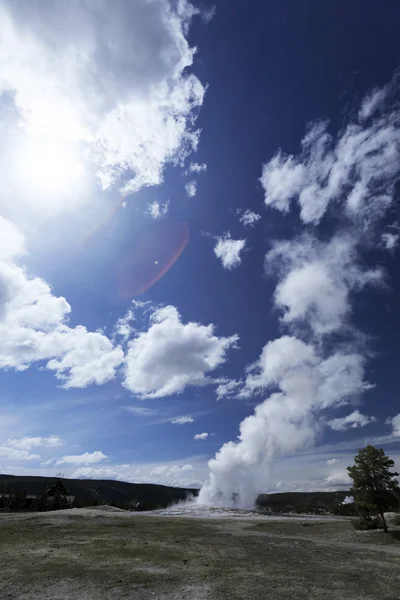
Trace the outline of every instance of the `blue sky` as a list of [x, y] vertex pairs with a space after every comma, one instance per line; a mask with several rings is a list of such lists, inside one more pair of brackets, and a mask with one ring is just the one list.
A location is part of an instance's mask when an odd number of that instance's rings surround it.
[[397, 311], [400, 288], [398, 273], [400, 147], [398, 3], [348, 2], [345, 9], [333, 3], [281, 1], [197, 3], [143, 0], [134, 4], [73, 1], [74, 10], [50, 2], [0, 1], [0, 170], [3, 187], [0, 196], [0, 472], [106, 478], [203, 487], [203, 500], [214, 502], [239, 491], [247, 505], [258, 491], [347, 488], [346, 468], [358, 448], [368, 442], [381, 444], [400, 466], [399, 352]]

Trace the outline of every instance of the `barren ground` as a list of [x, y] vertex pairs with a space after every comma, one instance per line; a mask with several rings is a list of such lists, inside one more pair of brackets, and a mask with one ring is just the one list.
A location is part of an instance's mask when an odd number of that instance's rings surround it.
[[214, 599], [301, 600], [400, 600], [400, 530], [393, 530], [391, 536], [375, 532], [357, 533], [346, 520], [320, 522], [313, 520], [305, 527], [298, 521], [272, 521], [265, 517], [257, 519], [195, 519], [131, 514], [112, 509], [94, 510], [77, 509], [50, 513], [0, 515], [0, 599], [111, 600], [141, 599], [192, 600]]

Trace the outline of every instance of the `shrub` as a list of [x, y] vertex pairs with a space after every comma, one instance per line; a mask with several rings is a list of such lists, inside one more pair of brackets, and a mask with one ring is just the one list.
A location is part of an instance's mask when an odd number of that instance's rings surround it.
[[354, 529], [362, 531], [375, 529], [379, 529], [380, 524], [378, 517], [364, 516], [357, 519], [351, 520]]

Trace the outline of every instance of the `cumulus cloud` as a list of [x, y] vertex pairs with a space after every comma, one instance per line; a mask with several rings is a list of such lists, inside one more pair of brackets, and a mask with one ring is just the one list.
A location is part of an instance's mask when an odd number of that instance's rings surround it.
[[333, 472], [323, 481], [326, 486], [333, 487], [331, 486], [347, 487], [351, 486], [352, 482], [351, 478], [350, 478], [346, 469], [341, 469], [343, 470], [338, 470]]
[[0, 458], [5, 458], [9, 460], [18, 461], [28, 461], [41, 459], [39, 455], [30, 453], [27, 449], [18, 449], [14, 447], [6, 446], [0, 446]]
[[99, 451], [95, 451], [91, 453], [87, 452], [80, 455], [66, 455], [56, 460], [55, 463], [57, 466], [66, 464], [75, 465], [84, 464], [82, 465], [90, 464], [94, 464], [102, 461], [106, 459], [107, 457], [103, 452]]
[[351, 308], [350, 296], [352, 292], [361, 290], [366, 285], [377, 285], [383, 282], [384, 276], [382, 268], [365, 269], [359, 263], [355, 237], [347, 234], [337, 234], [328, 242], [319, 242], [315, 236], [307, 235], [287, 241], [277, 241], [266, 255], [266, 270], [278, 273], [280, 280], [276, 288], [274, 297], [276, 306], [284, 312], [282, 319], [284, 323], [307, 322], [316, 335], [331, 333], [346, 324], [346, 318]]
[[229, 270], [240, 265], [241, 261], [241, 254], [244, 249], [247, 241], [243, 239], [235, 240], [231, 238], [230, 233], [227, 233], [225, 236], [217, 237], [217, 243], [214, 248], [214, 252], [217, 258], [221, 259], [222, 264], [224, 268]]
[[33, 448], [43, 447], [50, 448], [56, 447], [62, 445], [62, 440], [57, 436], [51, 436], [47, 437], [25, 437], [17, 439], [10, 439], [6, 441], [7, 446], [10, 446], [17, 449], [29, 451]]
[[193, 197], [196, 195], [197, 191], [197, 184], [195, 180], [188, 182], [185, 186], [185, 188], [186, 192], [189, 197]]
[[336, 418], [328, 421], [328, 425], [335, 431], [344, 431], [351, 428], [356, 428], [363, 427], [367, 425], [376, 421], [375, 417], [371, 416], [367, 416], [362, 414], [357, 409], [350, 414], [345, 417], [341, 418]]
[[[328, 122], [320, 121], [311, 125], [302, 141], [300, 153], [296, 156], [286, 155], [280, 151], [269, 161], [263, 167], [260, 181], [264, 190], [266, 205], [286, 213], [296, 200], [300, 208], [300, 216], [304, 223], [318, 223], [331, 205], [342, 206], [348, 217], [369, 222], [385, 212], [393, 197], [394, 187], [398, 174], [398, 167], [400, 156], [400, 114], [397, 105], [383, 106], [389, 88], [385, 88], [379, 91], [375, 90], [363, 103], [360, 113], [360, 121], [351, 123], [341, 130], [336, 138], [328, 132]], [[378, 106], [382, 106], [382, 111], [378, 116], [374, 115]], [[372, 116], [376, 117], [370, 121], [364, 120]]]
[[[364, 381], [364, 365], [365, 359], [358, 353], [347, 354], [339, 351], [325, 358], [319, 355], [317, 350], [312, 344], [308, 344], [293, 336], [283, 336], [266, 344], [258, 361], [249, 368], [244, 388], [240, 395], [245, 397], [277, 385], [290, 393], [293, 386], [297, 400], [296, 384], [296, 378], [299, 377], [299, 386], [303, 379], [308, 382], [308, 397], [313, 406], [321, 408], [344, 405], [370, 387]], [[311, 407], [304, 401], [302, 408], [307, 410]]]
[[102, 2], [73, 2], [73, 10], [67, 10], [64, 4], [40, 0], [24, 0], [16, 3], [9, 0], [3, 0], [0, 7], [0, 92], [10, 92], [20, 115], [23, 126], [30, 135], [44, 135], [63, 140], [79, 141], [87, 145], [90, 157], [98, 164], [98, 177], [105, 189], [115, 182], [124, 170], [131, 175], [123, 187], [123, 193], [133, 192], [144, 186], [160, 184], [164, 166], [168, 162], [182, 161], [197, 145], [199, 133], [192, 128], [195, 118], [193, 110], [202, 105], [205, 88], [189, 70], [193, 61], [194, 49], [189, 47], [186, 36], [190, 20], [198, 11], [186, 0], [175, 3], [163, 0], [114, 3]]
[[[291, 240], [275, 241], [266, 256], [266, 273], [276, 275], [278, 280], [274, 295], [274, 306], [282, 312], [281, 324], [292, 333], [269, 342], [264, 347], [258, 360], [247, 368], [245, 383], [238, 395], [246, 398], [256, 394], [266, 394], [266, 399], [240, 424], [238, 440], [225, 443], [209, 463], [210, 474], [199, 495], [199, 502], [250, 507], [267, 482], [271, 465], [280, 456], [287, 456], [315, 443], [327, 422], [324, 412], [351, 403], [372, 386], [363, 379], [366, 357], [360, 354], [362, 334], [350, 322], [353, 299], [367, 284], [382, 284], [385, 275], [380, 268], [367, 269], [360, 257], [362, 248], [382, 239], [375, 228], [391, 203], [400, 162], [400, 121], [398, 108], [382, 97], [368, 100], [362, 109], [362, 120], [348, 125], [334, 138], [328, 131], [328, 124], [321, 121], [312, 125], [305, 134], [299, 156], [286, 156], [280, 151], [263, 166], [261, 179], [267, 206], [287, 214], [295, 201], [300, 205], [300, 218], [303, 224], [313, 224], [314, 228]], [[348, 418], [330, 420], [337, 429], [362, 426], [374, 421], [355, 410]], [[334, 205], [337, 228], [328, 239], [326, 228], [319, 239], [317, 225], [329, 207]], [[334, 471], [324, 481], [323, 488], [349, 484], [348, 474]]]
[[258, 214], [248, 209], [244, 211], [239, 220], [246, 227], [252, 227], [261, 219], [261, 215]]
[[0, 240], [4, 232], [11, 245], [1, 248], [0, 263], [0, 337], [2, 341], [0, 348], [0, 368], [12, 368], [16, 370], [24, 370], [32, 364], [44, 362], [46, 369], [53, 371], [58, 379], [63, 382], [64, 387], [84, 387], [90, 384], [101, 384], [113, 379], [124, 358], [122, 349], [118, 346], [114, 346], [110, 340], [99, 332], [90, 332], [83, 326], [70, 327], [67, 320], [72, 309], [65, 298], [55, 296], [50, 287], [43, 279], [31, 276], [17, 263], [18, 255], [24, 253], [23, 236], [10, 222], [0, 218]]
[[173, 424], [182, 425], [190, 423], [192, 423], [196, 420], [192, 417], [188, 416], [181, 416], [183, 417], [178, 417], [171, 420], [172, 425]]
[[180, 314], [174, 306], [167, 306], [155, 310], [150, 318], [150, 325], [147, 331], [142, 332], [129, 342], [127, 352], [124, 384], [132, 393], [144, 398], [158, 398], [181, 392], [188, 386], [202, 386], [214, 383], [208, 374], [225, 363], [228, 350], [236, 347], [238, 336], [222, 337], [215, 336], [215, 329], [213, 325], [204, 326], [194, 322], [183, 323]]
[[156, 201], [154, 201], [148, 205], [147, 209], [147, 213], [151, 218], [156, 219], [160, 218], [166, 215], [169, 209], [169, 201], [168, 201], [164, 203], [160, 203]]
[[205, 440], [209, 437], [209, 433], [205, 432], [203, 433], [197, 434], [194, 436], [194, 440]]

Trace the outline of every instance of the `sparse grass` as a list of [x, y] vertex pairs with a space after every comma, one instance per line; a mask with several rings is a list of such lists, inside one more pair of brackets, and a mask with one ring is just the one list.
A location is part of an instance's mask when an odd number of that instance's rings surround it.
[[[400, 549], [400, 531], [382, 541], [379, 533], [356, 534], [348, 521], [313, 523], [308, 527], [301, 527], [300, 523], [268, 521], [250, 524], [244, 521], [207, 521], [172, 518], [135, 516], [120, 518], [102, 515], [95, 518], [58, 515], [44, 515], [33, 519], [0, 519], [0, 560], [2, 575], [0, 582], [0, 597], [8, 600], [59, 599], [67, 598], [84, 600], [143, 598], [233, 600], [245, 598], [276, 600], [340, 600], [345, 596], [347, 600], [394, 600], [398, 597]], [[393, 547], [383, 547], [383, 543], [391, 543]]]

